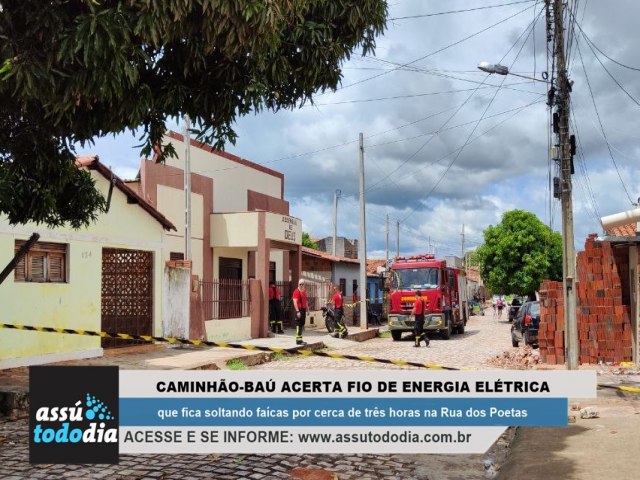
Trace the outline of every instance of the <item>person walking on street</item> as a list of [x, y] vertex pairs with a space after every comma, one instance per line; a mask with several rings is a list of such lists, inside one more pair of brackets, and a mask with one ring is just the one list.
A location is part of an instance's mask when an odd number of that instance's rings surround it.
[[503, 298], [501, 297], [497, 300], [496, 305], [498, 313], [498, 319], [501, 319], [502, 317], [502, 312], [504, 308], [505, 304]]
[[423, 339], [425, 342], [425, 346], [428, 347], [430, 342], [424, 331], [425, 313], [429, 308], [429, 302], [428, 298], [422, 299], [420, 290], [416, 290], [415, 295], [415, 299], [412, 313], [415, 322], [414, 324], [415, 342], [414, 347], [420, 347], [420, 343]]
[[270, 282], [268, 294], [269, 294], [269, 316], [270, 328], [272, 333], [283, 334], [283, 325], [281, 311], [281, 301], [280, 290], [274, 282]]
[[298, 345], [306, 345], [302, 338], [303, 329], [305, 324], [307, 308], [308, 308], [307, 297], [304, 280], [300, 279], [298, 283], [298, 288], [295, 289], [293, 293], [293, 304], [295, 309], [296, 343]]
[[334, 294], [330, 303], [334, 304], [334, 310], [336, 326], [336, 331], [332, 334], [336, 338], [345, 338], [348, 334], [347, 328], [344, 323], [344, 305], [343, 296], [339, 285], [334, 286]]

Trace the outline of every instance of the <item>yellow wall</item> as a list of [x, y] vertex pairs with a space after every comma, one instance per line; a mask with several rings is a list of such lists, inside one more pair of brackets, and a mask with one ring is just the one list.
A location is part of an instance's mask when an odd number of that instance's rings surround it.
[[[16, 239], [25, 240], [34, 232], [40, 233], [40, 242], [68, 243], [68, 283], [59, 284], [15, 282], [12, 274], [0, 286], [0, 320], [4, 323], [10, 323], [79, 329], [100, 330], [101, 322], [101, 264], [103, 247], [127, 248], [154, 252], [154, 309], [153, 316], [154, 334], [161, 335], [161, 294], [163, 265], [162, 250], [164, 236], [162, 225], [136, 204], [127, 204], [126, 196], [118, 189], [114, 189], [109, 213], [100, 216], [98, 221], [89, 228], [75, 231], [69, 228], [48, 229], [34, 224], [24, 226], [10, 227], [5, 218], [0, 218], [0, 264], [3, 268], [13, 258]], [[0, 368], [22, 364], [32, 364], [100, 354], [100, 340], [94, 337], [34, 332], [25, 332], [0, 329]], [[108, 182], [100, 174], [92, 172], [98, 188], [106, 197]]]

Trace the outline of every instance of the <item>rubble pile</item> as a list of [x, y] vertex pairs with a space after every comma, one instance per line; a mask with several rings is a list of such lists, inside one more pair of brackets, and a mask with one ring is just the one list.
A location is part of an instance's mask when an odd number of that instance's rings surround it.
[[487, 361], [489, 365], [500, 368], [521, 370], [530, 369], [537, 365], [542, 363], [539, 355], [531, 347], [527, 346], [515, 352], [506, 351], [498, 355]]

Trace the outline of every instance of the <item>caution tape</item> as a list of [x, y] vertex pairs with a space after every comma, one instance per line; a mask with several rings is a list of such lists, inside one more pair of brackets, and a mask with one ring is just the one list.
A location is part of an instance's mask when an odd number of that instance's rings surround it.
[[[242, 344], [208, 341], [203, 340], [128, 334], [99, 331], [84, 330], [0, 323], [0, 328], [26, 331], [91, 336], [103, 338], [112, 338], [143, 341], [149, 343], [156, 341], [173, 344], [241, 349], [262, 351], [276, 353], [286, 353], [304, 356], [317, 356], [329, 358], [388, 364], [400, 366], [409, 366], [439, 370], [461, 371], [470, 369], [450, 367], [440, 365], [399, 360], [325, 352], [305, 349], [301, 347], [283, 348], [258, 346], [250, 344]], [[640, 387], [617, 385], [597, 384], [599, 388], [616, 389], [633, 393], [640, 393]]]
[[636, 393], [640, 393], [640, 387], [634, 387], [622, 385], [614, 385], [602, 384], [598, 384], [599, 389], [600, 388], [604, 388], [615, 389], [627, 392]]
[[145, 335], [136, 335], [98, 331], [72, 329], [0, 323], [0, 328], [49, 333], [92, 336], [96, 337], [143, 341], [149, 343], [156, 341], [170, 344], [232, 348], [278, 353], [285, 353], [306, 356], [317, 356], [329, 358], [362, 361], [367, 362], [389, 364], [400, 366], [410, 366], [422, 368], [441, 370], [463, 370], [457, 368], [431, 364], [398, 360], [324, 352], [305, 349], [301, 347], [283, 348], [258, 346], [250, 344], [240, 344], [171, 337], [164, 337]]

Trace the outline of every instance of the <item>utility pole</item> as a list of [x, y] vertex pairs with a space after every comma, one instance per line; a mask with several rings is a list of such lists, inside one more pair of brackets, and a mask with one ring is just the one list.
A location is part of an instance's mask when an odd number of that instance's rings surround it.
[[390, 231], [389, 220], [389, 216], [387, 213], [386, 218], [386, 259], [385, 268], [387, 267], [389, 259], [389, 237]]
[[338, 203], [338, 199], [341, 195], [341, 190], [337, 189], [334, 193], [334, 205], [333, 228], [333, 233], [332, 252], [333, 256], [336, 256], [337, 228], [337, 219]]
[[360, 241], [359, 245], [360, 255], [360, 279], [359, 284], [360, 296], [360, 328], [364, 329], [368, 329], [367, 320], [367, 300], [366, 289], [367, 285], [366, 280], [366, 233], [365, 210], [364, 154], [363, 135], [362, 131], [359, 135], [359, 151], [360, 177], [359, 181], [360, 191]]
[[563, 16], [564, 12], [564, 4], [562, 0], [553, 0], [555, 44], [555, 53], [557, 69], [557, 97], [556, 101], [558, 118], [558, 138], [560, 149], [560, 196], [562, 208], [563, 267], [564, 315], [566, 327], [565, 340], [565, 352], [567, 368], [572, 371], [578, 368], [578, 353], [579, 349], [576, 312], [575, 283], [575, 256], [572, 201], [572, 159], [569, 132], [569, 115], [571, 86], [567, 74], [565, 56]]
[[400, 245], [400, 223], [398, 219], [396, 226], [396, 257], [399, 257]]
[[461, 257], [464, 264], [464, 247], [465, 241], [464, 224], [462, 224], [461, 241]]
[[185, 247], [184, 260], [191, 260], [192, 255], [191, 250], [191, 176], [190, 141], [190, 121], [189, 117], [186, 113], [184, 116], [184, 124], [185, 158], [184, 181], [185, 205], [185, 228], [184, 232], [185, 238]]

